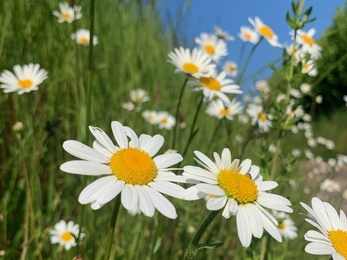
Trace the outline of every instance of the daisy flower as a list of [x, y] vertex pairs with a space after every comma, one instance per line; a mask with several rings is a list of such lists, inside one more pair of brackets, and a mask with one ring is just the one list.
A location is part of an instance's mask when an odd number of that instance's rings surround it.
[[80, 6], [76, 6], [70, 7], [68, 3], [59, 3], [59, 6], [60, 12], [54, 10], [53, 13], [57, 18], [58, 16], [58, 21], [59, 23], [66, 22], [70, 23], [75, 20], [81, 19], [82, 16], [81, 11], [82, 8]]
[[270, 119], [270, 116], [264, 113], [263, 111], [263, 107], [260, 105], [250, 104], [247, 109], [246, 111], [251, 118], [252, 122], [251, 120], [252, 125], [254, 125], [258, 124], [259, 127], [264, 133], [269, 131], [272, 126]]
[[279, 223], [278, 227], [277, 227], [282, 237], [286, 239], [294, 239], [298, 237], [297, 230], [298, 230], [294, 223], [291, 219], [288, 214], [274, 210], [272, 212], [273, 215]]
[[[301, 47], [302, 52], [311, 54], [311, 58], [313, 59], [317, 59], [321, 56], [321, 52], [322, 48], [318, 45], [316, 43], [313, 38], [314, 35], [316, 31], [314, 30], [316, 29], [311, 28], [310, 30], [306, 32], [302, 30], [298, 30], [297, 33], [297, 43], [302, 45], [302, 49]], [[292, 35], [295, 35], [293, 34], [295, 33], [291, 32]]]
[[196, 79], [196, 81], [189, 81], [188, 84], [192, 86], [198, 86], [191, 91], [197, 91], [202, 90], [204, 97], [204, 102], [210, 102], [215, 95], [222, 100], [226, 105], [230, 105], [230, 100], [226, 94], [242, 94], [242, 92], [239, 85], [233, 84], [233, 80], [226, 78], [227, 74], [223, 71], [218, 74], [216, 70], [214, 70], [211, 75], [212, 76], [206, 77], [201, 77], [200, 79]]
[[323, 190], [330, 192], [340, 191], [341, 189], [339, 183], [328, 178], [329, 179], [325, 179], [322, 183], [321, 182], [320, 189]]
[[302, 83], [300, 86], [300, 91], [305, 94], [308, 94], [311, 90], [311, 85], [307, 83]]
[[175, 125], [176, 121], [174, 117], [167, 112], [166, 111], [162, 111], [158, 113], [158, 125], [160, 129], [164, 129], [171, 130], [174, 125]]
[[257, 17], [256, 17], [253, 19], [249, 17], [248, 19], [258, 33], [263, 37], [274, 47], [281, 47], [281, 44], [278, 43], [278, 37], [269, 26], [265, 24]]
[[146, 102], [150, 100], [150, 98], [145, 90], [141, 89], [134, 89], [136, 90], [131, 90], [130, 95], [130, 96], [131, 101], [138, 103], [142, 103]]
[[301, 204], [308, 212], [307, 218], [305, 220], [312, 225], [317, 228], [320, 232], [314, 230], [310, 230], [305, 234], [304, 238], [310, 242], [305, 248], [305, 251], [310, 254], [317, 255], [332, 255], [333, 260], [343, 260], [347, 259], [347, 219], [345, 213], [340, 209], [340, 216], [333, 207], [328, 202], [322, 202], [319, 198], [315, 197], [312, 200], [312, 208], [301, 202]]
[[199, 38], [195, 38], [195, 42], [199, 45], [203, 52], [207, 54], [213, 61], [218, 62], [221, 57], [223, 56], [227, 56], [228, 54], [227, 50], [227, 46], [224, 40], [218, 38], [216, 35], [212, 34], [202, 33]]
[[175, 48], [174, 51], [169, 53], [168, 55], [170, 59], [169, 62], [176, 66], [175, 73], [179, 72], [183, 72], [194, 77], [198, 78], [204, 76], [209, 76], [212, 70], [214, 69], [216, 65], [212, 63], [211, 58], [206, 54], [200, 50], [195, 48], [191, 51], [187, 48], [179, 47], [181, 48]]
[[123, 108], [128, 111], [133, 111], [135, 109], [135, 105], [130, 101], [127, 102], [123, 103], [122, 104], [122, 108]]
[[143, 118], [148, 122], [153, 125], [159, 124], [158, 123], [159, 121], [158, 112], [154, 111], [146, 110], [142, 113]]
[[322, 104], [323, 102], [323, 96], [321, 95], [317, 95], [319, 96], [316, 96], [315, 100], [317, 104]]
[[249, 27], [245, 26], [241, 26], [240, 29], [240, 33], [238, 35], [242, 41], [247, 42], [251, 42], [253, 44], [257, 44], [259, 40], [260, 37], [258, 33]]
[[224, 209], [221, 215], [227, 219], [236, 214], [236, 220], [238, 235], [242, 245], [247, 248], [250, 244], [253, 236], [259, 239], [263, 234], [263, 228], [280, 243], [283, 240], [277, 228], [278, 222], [264, 207], [290, 213], [293, 211], [289, 206], [291, 205], [290, 201], [282, 196], [265, 192], [279, 186], [275, 181], [263, 181], [263, 177], [259, 173], [259, 167], [251, 165], [251, 160], [247, 159], [241, 163], [238, 159], [232, 160], [231, 154], [229, 149], [225, 148], [222, 152], [221, 158], [217, 153], [213, 153], [215, 162], [199, 151], [194, 152], [197, 158], [196, 161], [203, 167], [191, 166], [185, 166], [183, 176], [187, 178], [187, 182], [199, 181], [199, 183], [187, 189], [183, 194], [183, 198], [187, 200], [195, 200], [203, 198], [207, 198], [206, 208], [213, 211]]
[[[73, 33], [71, 34], [71, 38], [76, 41], [77, 44], [81, 44], [85, 46], [89, 45], [90, 39], [90, 31], [86, 29], [80, 29]], [[94, 45], [98, 44], [98, 40], [97, 36], [94, 35], [93, 38], [93, 45], [96, 46]]]
[[263, 80], [258, 80], [260, 81], [256, 81], [255, 84], [257, 88], [258, 91], [262, 93], [266, 94], [270, 91], [267, 81]]
[[[75, 237], [76, 239], [79, 235], [79, 225], [74, 223], [73, 221], [69, 221], [67, 224], [64, 220], [60, 220], [59, 222], [54, 225], [54, 229], [50, 230], [49, 232], [51, 236], [50, 240], [52, 244], [57, 244], [58, 242], [60, 246], [64, 246], [65, 250], [69, 250], [71, 247], [75, 247], [77, 245], [76, 242]], [[82, 239], [85, 235], [86, 234], [82, 233], [80, 235], [80, 239]]]
[[229, 35], [229, 33], [225, 31], [224, 31], [218, 26], [216, 26], [214, 27], [215, 33], [219, 38], [220, 39], [228, 41], [232, 41], [235, 40], [233, 36]]
[[301, 62], [302, 66], [302, 70], [300, 71], [304, 74], [307, 74], [312, 77], [316, 76], [318, 74], [318, 70], [316, 68], [315, 62], [312, 60], [308, 60], [302, 59]]
[[223, 71], [227, 73], [229, 76], [234, 77], [236, 76], [238, 72], [238, 68], [237, 63], [236, 63], [232, 61], [226, 61], [223, 66]]
[[222, 100], [218, 99], [210, 102], [206, 110], [206, 112], [208, 115], [217, 117], [219, 119], [226, 118], [230, 120], [233, 120], [234, 115], [239, 114], [242, 112], [243, 108], [240, 101], [236, 101], [234, 98], [226, 108]]
[[288, 45], [289, 44], [284, 44], [284, 46], [288, 55], [291, 56], [294, 54], [294, 60], [296, 64], [300, 59], [301, 55], [301, 50], [297, 44], [295, 47], [295, 49], [293, 43], [290, 44]]
[[0, 75], [0, 83], [2, 83], [0, 87], [4, 89], [4, 93], [15, 92], [16, 90], [19, 95], [30, 92], [34, 90], [38, 90], [38, 85], [42, 83], [47, 77], [47, 71], [43, 69], [40, 69], [40, 65], [31, 63], [22, 67], [19, 65], [15, 65], [13, 68], [15, 74], [11, 73], [10, 71], [6, 70]]
[[118, 145], [115, 145], [104, 131], [99, 128], [90, 126], [89, 129], [96, 139], [93, 144], [93, 148], [87, 146], [77, 141], [71, 140], [63, 142], [63, 147], [68, 153], [81, 159], [66, 162], [60, 166], [61, 170], [68, 173], [95, 176], [107, 175], [96, 180], [83, 189], [78, 199], [81, 204], [86, 204], [91, 203], [91, 208], [96, 210], [119, 195], [121, 196], [121, 202], [125, 209], [132, 210], [137, 206], [147, 216], [152, 217], [156, 209], [165, 216], [173, 219], [177, 217], [176, 210], [169, 200], [160, 193], [163, 193], [177, 198], [181, 198], [185, 188], [171, 182], [183, 182], [183, 178], [174, 174], [169, 167], [183, 161], [182, 155], [176, 153], [159, 155], [154, 157], [162, 146], [164, 142], [164, 138], [160, 135], [151, 136], [142, 134], [139, 138], [132, 129], [114, 120], [111, 124], [112, 131]]

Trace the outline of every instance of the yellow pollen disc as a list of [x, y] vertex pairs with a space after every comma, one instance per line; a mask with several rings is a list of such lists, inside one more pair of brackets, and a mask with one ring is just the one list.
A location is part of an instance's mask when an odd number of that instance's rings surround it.
[[214, 46], [210, 45], [205, 45], [204, 48], [207, 53], [211, 55], [213, 55], [215, 53], [215, 49]]
[[134, 148], [124, 148], [114, 154], [111, 158], [110, 162], [110, 166], [112, 170], [114, 175], [119, 179], [124, 181], [129, 184], [138, 185], [145, 185], [150, 182], [156, 177], [157, 173], [157, 168], [154, 161], [148, 153], [142, 150]]
[[259, 84], [259, 89], [260, 91], [264, 91], [266, 89], [266, 85], [265, 84], [261, 84], [260, 86]]
[[68, 242], [72, 240], [73, 238], [72, 234], [69, 232], [65, 232], [61, 235], [61, 239], [65, 241], [66, 242]]
[[347, 233], [346, 231], [338, 230], [333, 230], [328, 232], [328, 236], [333, 246], [337, 253], [338, 253], [346, 259], [347, 259]]
[[79, 39], [79, 43], [84, 44], [85, 44], [89, 43], [89, 40], [85, 37], [80, 37]]
[[302, 35], [301, 37], [303, 41], [311, 46], [313, 46], [315, 42], [311, 37], [306, 34]]
[[265, 25], [261, 26], [260, 26], [258, 30], [259, 30], [259, 32], [263, 37], [271, 39], [272, 37], [273, 39], [274, 34], [272, 30], [267, 26]]
[[168, 122], [168, 120], [166, 119], [162, 119], [161, 122], [163, 124], [167, 124]]
[[62, 19], [65, 20], [69, 20], [73, 17], [68, 13], [63, 13], [61, 16]]
[[228, 70], [229, 72], [233, 72], [236, 68], [232, 66], [228, 66]]
[[219, 112], [220, 115], [225, 116], [229, 115], [231, 111], [230, 111], [229, 107], [228, 109], [221, 109]]
[[326, 186], [328, 186], [328, 188], [334, 188], [336, 186], [334, 184], [330, 183]]
[[185, 63], [183, 66], [183, 70], [187, 73], [191, 74], [193, 73], [197, 73], [199, 71], [199, 67], [192, 63]]
[[252, 203], [257, 200], [258, 196], [258, 192], [257, 187], [253, 181], [247, 176], [235, 171], [225, 170], [221, 170], [218, 175], [218, 181], [219, 185], [225, 192], [227, 197], [233, 198], [240, 204], [245, 204]]
[[244, 33], [244, 38], [247, 40], [251, 40], [251, 34], [249, 33]]
[[20, 80], [18, 83], [19, 86], [25, 89], [28, 88], [30, 88], [33, 84], [33, 83], [31, 79], [23, 79], [25, 80]]
[[309, 65], [306, 63], [303, 64], [303, 69], [306, 70], [310, 69], [309, 68]]
[[218, 91], [222, 90], [221, 89], [221, 85], [219, 81], [212, 77], [201, 77], [199, 81], [202, 86], [207, 88], [211, 90]]
[[259, 120], [262, 121], [266, 121], [266, 114], [263, 113], [259, 113], [258, 116]]
[[286, 226], [284, 222], [284, 221], [278, 225], [279, 228], [283, 230], [287, 227]]

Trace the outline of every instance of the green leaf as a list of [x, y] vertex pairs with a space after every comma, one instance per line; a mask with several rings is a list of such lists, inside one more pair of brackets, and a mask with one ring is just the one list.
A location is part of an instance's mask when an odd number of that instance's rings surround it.
[[305, 10], [304, 14], [307, 16], [309, 16], [311, 14], [313, 7], [312, 6], [310, 7], [309, 8]]
[[198, 244], [197, 247], [199, 249], [214, 249], [219, 247], [223, 245], [225, 243], [214, 243], [210, 244]]
[[292, 19], [288, 11], [286, 13], [286, 21], [289, 26], [294, 29], [297, 29], [298, 28], [298, 24], [294, 20], [293, 17]]

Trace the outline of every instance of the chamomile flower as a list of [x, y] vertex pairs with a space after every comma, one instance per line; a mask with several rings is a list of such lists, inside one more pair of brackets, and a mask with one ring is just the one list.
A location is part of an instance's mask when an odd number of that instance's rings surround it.
[[317, 255], [331, 255], [334, 260], [342, 260], [347, 259], [347, 219], [345, 213], [340, 209], [340, 216], [333, 207], [328, 202], [322, 202], [319, 198], [315, 197], [312, 200], [312, 208], [301, 202], [301, 204], [308, 212], [307, 218], [305, 220], [319, 230], [320, 232], [314, 230], [310, 230], [304, 235], [305, 240], [311, 242], [305, 247], [305, 251], [310, 254]]
[[341, 190], [340, 185], [339, 183], [328, 178], [329, 179], [325, 179], [322, 183], [321, 182], [320, 189], [323, 190], [330, 192], [333, 192], [337, 191], [337, 192]]
[[130, 101], [127, 102], [123, 103], [122, 104], [122, 108], [123, 108], [128, 111], [133, 111], [135, 109], [135, 105]]
[[217, 153], [213, 153], [215, 162], [199, 151], [194, 152], [197, 158], [196, 161], [203, 167], [191, 166], [185, 166], [183, 176], [187, 178], [187, 181], [194, 181], [199, 183], [187, 189], [183, 194], [183, 198], [187, 200], [195, 200], [203, 198], [207, 198], [207, 209], [214, 211], [223, 209], [222, 216], [227, 219], [236, 214], [236, 220], [238, 235], [242, 245], [247, 248], [250, 244], [253, 236], [259, 238], [263, 235], [263, 228], [278, 241], [283, 241], [277, 227], [278, 223], [274, 217], [264, 209], [264, 207], [290, 213], [293, 211], [289, 206], [291, 205], [290, 201], [282, 196], [265, 192], [278, 186], [277, 182], [271, 181], [263, 181], [263, 177], [259, 173], [259, 167], [251, 165], [251, 160], [247, 159], [240, 164], [240, 160], [236, 159], [232, 160], [231, 154], [228, 148], [223, 149], [221, 157]]
[[175, 48], [174, 51], [169, 53], [168, 55], [170, 59], [169, 62], [176, 66], [175, 73], [179, 72], [183, 72], [187, 74], [196, 78], [199, 78], [203, 76], [210, 76], [211, 72], [215, 67], [216, 65], [212, 63], [211, 58], [206, 54], [200, 50], [195, 48], [191, 51], [187, 48], [179, 47], [181, 48]]
[[304, 94], [308, 94], [311, 90], [311, 85], [307, 83], [302, 83], [300, 86], [300, 91]]
[[300, 71], [304, 74], [307, 74], [312, 77], [316, 76], [318, 73], [318, 71], [316, 67], [315, 62], [312, 60], [308, 60], [302, 59], [301, 62], [302, 66], [302, 70]]
[[257, 17], [253, 18], [255, 19], [249, 18], [248, 17], [249, 22], [253, 25], [256, 31], [263, 37], [274, 47], [281, 47], [281, 44], [278, 43], [278, 37], [269, 26], [265, 24]]
[[31, 63], [26, 65], [21, 66], [16, 64], [13, 68], [15, 74], [7, 70], [0, 74], [0, 84], [1, 82], [0, 88], [4, 89], [4, 93], [8, 93], [17, 91], [19, 95], [30, 92], [34, 90], [38, 90], [38, 85], [42, 83], [47, 77], [47, 71], [43, 69], [40, 69], [40, 65]]
[[288, 44], [284, 44], [284, 46], [288, 55], [290, 56], [294, 55], [294, 60], [296, 64], [300, 59], [301, 55], [301, 51], [299, 47], [300, 46], [295, 46], [295, 49], [293, 43], [289, 44], [288, 46]]
[[59, 6], [60, 12], [54, 10], [53, 13], [57, 18], [58, 16], [58, 21], [59, 23], [66, 22], [70, 23], [75, 20], [81, 19], [82, 16], [81, 11], [82, 8], [80, 6], [76, 6], [70, 7], [68, 3], [59, 3]]
[[226, 94], [242, 94], [242, 91], [240, 90], [240, 86], [233, 83], [233, 80], [227, 78], [225, 72], [223, 71], [219, 73], [215, 70], [214, 70], [209, 77], [202, 77], [194, 81], [189, 81], [188, 84], [192, 86], [198, 86], [192, 90], [197, 91], [202, 90], [204, 97], [204, 102], [210, 102], [215, 95], [222, 100], [226, 105], [230, 105], [230, 100]]
[[153, 125], [158, 124], [159, 122], [158, 112], [154, 111], [147, 110], [143, 111], [142, 115], [144, 119], [148, 122]]
[[[75, 247], [77, 245], [76, 242], [75, 237], [76, 239], [79, 235], [79, 225], [74, 223], [73, 221], [69, 221], [67, 224], [64, 220], [60, 220], [59, 222], [54, 225], [54, 229], [50, 230], [49, 232], [51, 236], [50, 240], [52, 244], [56, 244], [59, 243], [59, 245], [64, 247], [65, 250], [69, 250], [71, 247]], [[86, 234], [82, 233], [80, 235], [80, 239], [82, 239], [85, 235]]]
[[252, 125], [254, 125], [258, 124], [259, 127], [264, 133], [269, 131], [272, 126], [270, 119], [270, 116], [263, 112], [263, 107], [260, 105], [250, 104], [247, 109], [246, 111], [251, 118], [252, 122], [251, 120]]
[[222, 30], [219, 26], [216, 26], [214, 27], [215, 33], [220, 39], [228, 41], [233, 41], [234, 39], [234, 37], [228, 34], [230, 33], [227, 32]]
[[[314, 35], [316, 31], [314, 31], [316, 30], [312, 28], [306, 32], [302, 30], [298, 30], [297, 33], [297, 43], [302, 45], [302, 49], [301, 47], [302, 52], [311, 54], [311, 58], [313, 59], [317, 59], [320, 58], [322, 48], [317, 44], [313, 38]], [[293, 31], [291, 34], [293, 35]]]
[[[90, 31], [86, 29], [80, 29], [73, 33], [71, 34], [71, 38], [76, 41], [77, 44], [80, 44], [85, 46], [89, 45], [90, 41]], [[98, 44], [98, 40], [97, 36], [94, 35], [93, 38], [93, 45], [96, 46], [94, 45]]]
[[228, 106], [225, 106], [223, 102], [219, 99], [210, 102], [206, 110], [206, 113], [219, 119], [226, 118], [233, 121], [234, 115], [240, 114], [243, 110], [243, 108], [240, 101], [236, 101], [235, 99], [232, 100]]
[[268, 81], [262, 80], [258, 80], [260, 81], [256, 81], [255, 84], [257, 88], [258, 91], [262, 93], [267, 94], [270, 90], [269, 86], [267, 82]]
[[164, 129], [171, 130], [173, 126], [174, 126], [176, 122], [175, 118], [166, 111], [160, 111], [162, 112], [158, 112], [158, 126], [160, 129]]
[[227, 48], [227, 46], [224, 40], [218, 38], [216, 35], [212, 34], [202, 33], [199, 38], [195, 38], [195, 42], [199, 45], [200, 45], [201, 50], [210, 57], [213, 61], [218, 62], [221, 57], [226, 56], [228, 55]]
[[81, 159], [66, 162], [60, 166], [61, 170], [69, 173], [93, 176], [107, 175], [96, 180], [83, 189], [78, 199], [81, 204], [86, 204], [91, 203], [91, 208], [96, 210], [119, 195], [121, 196], [121, 202], [125, 209], [132, 210], [138, 206], [143, 214], [150, 217], [154, 215], [156, 209], [165, 216], [173, 219], [177, 217], [176, 210], [169, 200], [160, 193], [163, 193], [177, 198], [181, 198], [185, 188], [171, 182], [184, 182], [184, 178], [173, 173], [169, 167], [178, 163], [183, 159], [181, 155], [177, 153], [159, 155], [154, 157], [162, 146], [164, 142], [164, 138], [160, 135], [151, 136], [142, 134], [139, 138], [132, 129], [114, 120], [111, 124], [112, 131], [118, 145], [115, 145], [104, 131], [99, 128], [90, 126], [89, 129], [96, 139], [93, 144], [93, 148], [87, 146], [77, 141], [71, 140], [63, 142], [63, 147], [68, 153]]
[[238, 68], [237, 63], [236, 63], [232, 61], [226, 61], [223, 66], [223, 71], [227, 73], [229, 76], [234, 77], [236, 76], [238, 72]]
[[245, 26], [241, 26], [240, 29], [240, 33], [238, 35], [242, 41], [247, 42], [251, 42], [253, 44], [257, 44], [259, 40], [260, 37], [258, 33], [254, 30], [249, 27]]
[[136, 103], [142, 103], [146, 102], [150, 100], [150, 98], [145, 90], [141, 89], [133, 89], [135, 90], [131, 90], [130, 95], [131, 102], [132, 101]]
[[278, 212], [280, 211], [273, 210], [272, 213], [273, 215], [279, 223], [277, 227], [282, 237], [286, 239], [294, 239], [298, 237], [297, 230], [298, 230], [293, 221], [289, 216], [289, 215], [283, 212]]

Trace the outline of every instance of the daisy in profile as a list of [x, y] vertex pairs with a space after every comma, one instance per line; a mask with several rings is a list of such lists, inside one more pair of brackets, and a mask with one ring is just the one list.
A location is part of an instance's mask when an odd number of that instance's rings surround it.
[[130, 94], [130, 98], [132, 102], [138, 103], [142, 103], [147, 102], [151, 99], [150, 98], [145, 90], [141, 89], [134, 89], [136, 90], [131, 90]]
[[228, 75], [232, 77], [236, 77], [236, 76], [238, 72], [238, 68], [237, 63], [236, 63], [232, 61], [226, 61], [223, 66], [223, 71], [227, 73]]
[[331, 255], [333, 260], [343, 260], [347, 259], [347, 219], [345, 214], [341, 209], [339, 215], [336, 211], [328, 202], [322, 202], [319, 198], [315, 197], [312, 200], [312, 208], [301, 202], [301, 204], [308, 212], [307, 218], [305, 220], [319, 230], [320, 232], [314, 230], [310, 230], [304, 235], [305, 240], [310, 242], [305, 248], [306, 252], [313, 255]]
[[[49, 231], [51, 237], [50, 239], [52, 244], [56, 244], [59, 243], [59, 245], [64, 247], [65, 250], [69, 250], [71, 247], [75, 247], [77, 245], [76, 243], [76, 239], [79, 235], [79, 225], [74, 223], [73, 221], [69, 221], [67, 224], [64, 220], [60, 220], [59, 222], [55, 224], [53, 229]], [[82, 239], [85, 235], [86, 234], [82, 233], [80, 235], [80, 239]]]
[[164, 129], [171, 130], [173, 126], [174, 126], [176, 122], [175, 118], [166, 111], [160, 111], [162, 112], [158, 112], [158, 125], [160, 129]]
[[263, 112], [263, 107], [260, 105], [250, 104], [247, 109], [246, 111], [251, 118], [251, 122], [253, 126], [254, 125], [258, 124], [259, 128], [265, 133], [269, 131], [272, 126], [270, 119], [270, 116]]
[[96, 210], [119, 195], [121, 198], [121, 202], [125, 209], [130, 210], [134, 210], [137, 206], [145, 216], [153, 217], [156, 209], [165, 216], [174, 220], [177, 216], [175, 208], [172, 204], [162, 193], [178, 198], [182, 198], [184, 188], [174, 183], [184, 181], [183, 177], [175, 175], [169, 167], [178, 163], [183, 160], [182, 156], [178, 153], [166, 154], [155, 156], [162, 146], [164, 142], [164, 138], [160, 135], [150, 136], [143, 133], [139, 138], [132, 129], [114, 120], [111, 124], [112, 131], [118, 145], [115, 145], [104, 131], [99, 128], [90, 126], [89, 129], [96, 139], [93, 144], [93, 148], [73, 140], [65, 141], [62, 146], [68, 153], [81, 159], [66, 162], [60, 166], [61, 170], [68, 173], [92, 176], [98, 176], [107, 175], [97, 179], [82, 190], [78, 199], [81, 204], [86, 204], [90, 203], [92, 209]]
[[288, 55], [290, 56], [294, 55], [294, 59], [295, 63], [298, 63], [300, 59], [301, 55], [301, 50], [299, 46], [297, 45], [296, 44], [295, 49], [293, 43], [289, 44], [288, 46], [288, 44], [284, 44], [284, 46]]
[[210, 102], [208, 106], [207, 105], [206, 113], [211, 116], [217, 117], [219, 119], [226, 118], [229, 120], [233, 120], [234, 116], [235, 115], [240, 114], [243, 110], [243, 108], [240, 101], [236, 101], [234, 98], [227, 107], [224, 104], [220, 99], [218, 99]]
[[[301, 47], [302, 52], [311, 54], [311, 58], [313, 59], [317, 59], [320, 58], [322, 48], [317, 44], [313, 38], [314, 35], [316, 31], [314, 31], [316, 30], [312, 28], [306, 32], [302, 30], [298, 30], [297, 33], [297, 42], [302, 45], [302, 49]], [[291, 32], [292, 35], [295, 33]]]
[[[73, 33], [71, 34], [71, 38], [76, 41], [77, 44], [82, 44], [80, 45], [88, 46], [90, 42], [90, 31], [85, 29], [80, 29]], [[98, 40], [97, 36], [94, 35], [93, 38], [93, 45], [96, 46], [94, 45], [98, 44]]]
[[130, 101], [127, 102], [123, 103], [122, 104], [122, 108], [123, 108], [128, 111], [133, 111], [135, 109], [135, 105]]
[[202, 33], [199, 38], [195, 38], [195, 42], [199, 45], [200, 45], [201, 50], [208, 55], [213, 61], [218, 62], [221, 57], [226, 56], [228, 55], [227, 48], [227, 46], [224, 40], [218, 38], [216, 35], [212, 34]]
[[31, 63], [26, 65], [21, 66], [16, 64], [13, 68], [15, 74], [7, 70], [0, 74], [0, 83], [2, 83], [0, 86], [3, 89], [4, 93], [8, 93], [17, 91], [19, 95], [30, 92], [34, 90], [38, 90], [38, 85], [42, 83], [47, 77], [47, 71], [43, 69], [40, 69], [40, 65]]
[[253, 44], [257, 44], [259, 40], [260, 37], [258, 33], [249, 27], [245, 26], [241, 26], [240, 31], [240, 33], [238, 35], [242, 41], [247, 42], [251, 42]]
[[219, 26], [215, 26], [214, 29], [215, 33], [219, 38], [220, 39], [228, 41], [232, 41], [235, 40], [233, 36], [229, 35], [229, 33], [225, 31], [222, 30]]
[[335, 191], [339, 192], [341, 190], [340, 185], [339, 183], [328, 178], [329, 179], [325, 179], [322, 183], [321, 182], [320, 189], [328, 192], [335, 192]]
[[214, 70], [209, 77], [202, 77], [194, 81], [189, 81], [188, 84], [192, 86], [198, 86], [191, 91], [197, 91], [202, 90], [204, 97], [204, 102], [210, 102], [215, 95], [224, 102], [227, 106], [231, 103], [227, 95], [228, 94], [242, 94], [242, 91], [240, 90], [240, 86], [233, 83], [233, 80], [227, 78], [227, 74], [223, 71], [219, 73], [215, 70]]
[[282, 237], [286, 239], [294, 239], [298, 237], [297, 230], [298, 230], [295, 224], [289, 216], [289, 215], [284, 212], [281, 212], [274, 210], [273, 209], [272, 214], [276, 219], [279, 223], [277, 227]]
[[179, 47], [181, 48], [175, 48], [174, 51], [169, 53], [168, 55], [170, 59], [169, 62], [176, 66], [175, 73], [179, 72], [183, 72], [187, 74], [196, 78], [199, 78], [203, 76], [209, 76], [216, 65], [212, 63], [211, 58], [206, 54], [200, 50], [195, 48], [191, 51], [187, 48]]
[[270, 90], [269, 86], [267, 82], [268, 81], [262, 80], [258, 80], [260, 81], [256, 81], [255, 84], [258, 91], [262, 93], [267, 94]]
[[203, 198], [207, 199], [206, 208], [211, 211], [222, 210], [222, 216], [227, 219], [236, 215], [236, 220], [238, 235], [242, 245], [247, 248], [250, 244], [253, 236], [257, 238], [262, 237], [264, 229], [279, 242], [283, 241], [277, 228], [278, 222], [265, 208], [273, 209], [290, 213], [294, 211], [289, 206], [291, 205], [290, 201], [282, 196], [266, 192], [278, 186], [277, 182], [271, 181], [263, 181], [263, 177], [259, 173], [259, 167], [251, 165], [251, 160], [247, 159], [240, 164], [240, 160], [236, 159], [232, 160], [230, 149], [224, 148], [221, 156], [215, 152], [213, 155], [215, 162], [199, 151], [194, 152], [197, 158], [196, 161], [203, 167], [191, 166], [185, 166], [183, 175], [189, 181], [194, 181], [199, 183], [187, 189], [183, 194], [183, 198], [187, 200], [195, 200]]
[[278, 43], [278, 37], [269, 26], [265, 24], [257, 17], [253, 18], [255, 19], [249, 18], [248, 19], [249, 21], [253, 26], [258, 33], [263, 37], [274, 47], [281, 47], [281, 44]]
[[317, 71], [315, 63], [313, 60], [309, 60], [303, 59], [301, 61], [302, 66], [302, 70], [300, 71], [304, 74], [307, 74], [312, 77], [316, 76], [318, 73], [318, 69]]
[[61, 23], [65, 22], [70, 23], [75, 20], [81, 19], [82, 16], [81, 11], [82, 8], [80, 6], [76, 6], [70, 7], [68, 3], [59, 3], [59, 6], [60, 12], [54, 10], [53, 13], [57, 18], [58, 16], [58, 22]]
[[154, 125], [158, 124], [159, 121], [158, 112], [154, 111], [147, 110], [143, 111], [142, 115], [145, 120], [151, 124]]

